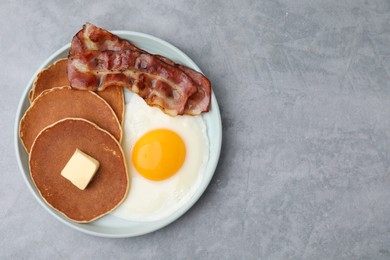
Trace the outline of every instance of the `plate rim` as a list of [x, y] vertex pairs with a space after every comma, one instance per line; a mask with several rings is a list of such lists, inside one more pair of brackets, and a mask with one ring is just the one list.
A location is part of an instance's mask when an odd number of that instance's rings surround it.
[[[20, 144], [19, 133], [19, 126], [20, 120], [23, 114], [23, 106], [37, 74], [45, 67], [52, 63], [54, 58], [58, 57], [63, 52], [70, 48], [71, 43], [68, 43], [53, 53], [40, 65], [26, 85], [24, 90], [20, 98], [16, 112], [14, 128], [14, 146], [19, 169], [20, 173], [33, 196], [44, 209], [57, 220], [70, 227], [83, 233], [99, 237], [116, 238], [122, 238], [139, 236], [153, 232], [163, 228], [167, 226], [181, 217], [192, 208], [204, 193], [211, 181], [214, 175], [219, 161], [222, 144], [222, 122], [219, 107], [213, 89], [211, 98], [212, 106], [211, 110], [215, 110], [216, 118], [215, 122], [217, 130], [217, 139], [212, 141], [216, 144], [217, 150], [215, 154], [215, 160], [208, 162], [211, 174], [206, 175], [205, 185], [197, 187], [200, 192], [194, 194], [189, 200], [188, 203], [185, 204], [174, 213], [166, 218], [159, 220], [160, 224], [151, 228], [139, 232], [118, 234], [106, 232], [101, 232], [84, 228], [81, 226], [89, 223], [83, 224], [76, 223], [60, 217], [55, 210], [45, 203], [41, 197], [37, 193], [29, 179], [30, 172], [25, 172], [22, 161], [21, 154], [19, 151]], [[152, 35], [135, 31], [121, 30], [112, 30], [111, 32], [118, 35], [125, 35], [129, 37], [139, 37], [156, 42], [160, 45], [164, 45], [186, 59], [186, 62], [190, 63], [190, 67], [201, 72], [200, 68], [196, 64], [191, 58], [178, 48], [166, 41]]]

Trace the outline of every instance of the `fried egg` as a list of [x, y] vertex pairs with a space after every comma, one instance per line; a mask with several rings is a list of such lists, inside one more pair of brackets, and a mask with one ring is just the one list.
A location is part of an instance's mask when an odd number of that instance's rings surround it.
[[133, 221], [153, 221], [162, 219], [172, 214], [187, 202], [195, 192], [200, 184], [209, 156], [209, 143], [206, 125], [201, 116], [182, 116], [172, 117], [165, 114], [158, 108], [148, 106], [142, 98], [137, 95], [131, 95], [127, 100], [123, 132], [122, 147], [126, 156], [131, 185], [127, 198], [112, 214], [120, 218]]

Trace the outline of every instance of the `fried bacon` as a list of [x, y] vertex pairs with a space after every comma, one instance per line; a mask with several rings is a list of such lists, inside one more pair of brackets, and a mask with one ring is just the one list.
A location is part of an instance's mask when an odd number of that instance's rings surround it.
[[106, 50], [115, 51], [128, 50], [139, 51], [143, 51], [130, 42], [122, 39], [104, 29], [96, 27], [94, 24], [86, 23], [80, 31], [74, 36], [72, 40], [70, 52], [70, 56], [87, 51], [97, 50], [100, 51], [108, 51]]
[[177, 64], [165, 57], [158, 55], [153, 55], [137, 47], [129, 41], [123, 40], [107, 31], [88, 23], [73, 37], [68, 63], [68, 76], [73, 88], [95, 90], [99, 91], [113, 85], [125, 87], [138, 94], [150, 105], [159, 107], [166, 113], [173, 116], [185, 114], [198, 115], [210, 109], [211, 85], [209, 81], [204, 75], [185, 66]]
[[163, 62], [152, 55], [135, 51], [88, 51], [71, 56], [68, 61], [68, 75], [72, 79], [71, 84], [74, 88], [99, 91], [113, 85], [125, 87], [138, 94], [150, 105], [154, 106], [158, 106], [170, 115], [184, 114], [188, 97], [195, 93], [197, 89], [192, 80], [183, 72], [170, 65]]

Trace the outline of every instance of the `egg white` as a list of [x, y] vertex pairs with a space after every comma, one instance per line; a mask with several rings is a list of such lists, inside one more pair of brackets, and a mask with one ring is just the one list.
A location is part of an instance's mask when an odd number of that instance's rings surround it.
[[[128, 195], [124, 202], [114, 211], [111, 214], [120, 218], [133, 221], [153, 221], [162, 219], [172, 214], [186, 203], [193, 195], [200, 184], [209, 156], [209, 143], [206, 125], [201, 116], [180, 116], [172, 117], [165, 114], [158, 108], [148, 106], [142, 98], [135, 94], [130, 96], [127, 92], [125, 117], [124, 121], [122, 145], [127, 161], [131, 183]], [[182, 138], [186, 146], [186, 158], [181, 168], [174, 176], [162, 181], [152, 181], [145, 178], [138, 173], [132, 162], [132, 149], [137, 140], [146, 133], [152, 130], [162, 128], [172, 130]]]

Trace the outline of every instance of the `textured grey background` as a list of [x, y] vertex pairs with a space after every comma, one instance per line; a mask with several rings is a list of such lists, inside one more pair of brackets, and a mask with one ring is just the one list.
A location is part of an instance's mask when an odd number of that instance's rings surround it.
[[[289, 1], [275, 0], [241, 1], [113, 1], [85, 1], [81, 4], [69, 4], [64, 1], [2, 1], [0, 5], [0, 52], [1, 70], [0, 135], [1, 145], [0, 168], [0, 258], [84, 259], [88, 258], [203, 259], [368, 259], [390, 259], [390, 253], [390, 1], [322, 0]], [[110, 30], [133, 30], [151, 34], [171, 42], [190, 56], [212, 81], [221, 110], [224, 128], [223, 148], [219, 165], [210, 186], [197, 204], [180, 219], [167, 227], [152, 234], [130, 239], [106, 239], [89, 236], [73, 230], [53, 218], [35, 201], [19, 173], [13, 149], [14, 120], [18, 102], [26, 84], [39, 65], [53, 52], [70, 41], [71, 37], [87, 20]]]

